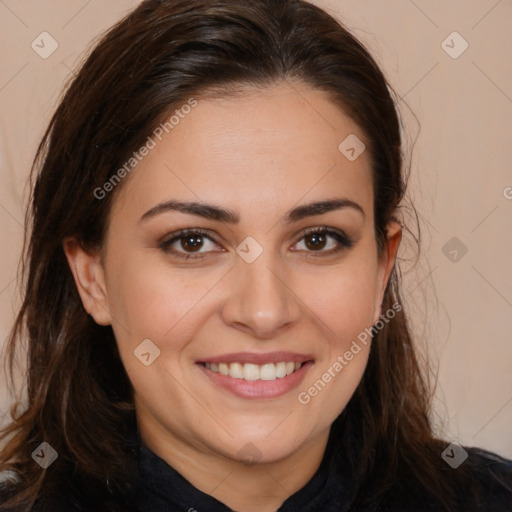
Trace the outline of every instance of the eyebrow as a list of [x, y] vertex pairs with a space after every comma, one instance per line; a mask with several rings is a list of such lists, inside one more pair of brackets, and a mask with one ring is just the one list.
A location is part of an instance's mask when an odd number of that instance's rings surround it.
[[[142, 215], [139, 222], [149, 219], [166, 212], [175, 211], [186, 214], [190, 214], [217, 221], [233, 224], [238, 224], [240, 220], [239, 214], [235, 211], [210, 204], [201, 202], [170, 200], [159, 204], [149, 210]], [[348, 208], [355, 210], [362, 214], [364, 219], [365, 213], [362, 207], [358, 203], [346, 198], [335, 198], [310, 203], [296, 207], [287, 212], [282, 222], [288, 224], [299, 221], [307, 217], [324, 214], [333, 211]]]

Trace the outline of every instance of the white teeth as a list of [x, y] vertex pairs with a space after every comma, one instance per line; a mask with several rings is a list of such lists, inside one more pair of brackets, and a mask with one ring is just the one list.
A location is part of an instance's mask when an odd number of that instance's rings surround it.
[[263, 380], [275, 380], [277, 376], [276, 365], [272, 364], [274, 363], [270, 363], [268, 364], [262, 365], [259, 370], [260, 379]]
[[262, 365], [258, 365], [250, 363], [243, 364], [239, 363], [205, 363], [205, 367], [214, 372], [234, 378], [239, 379], [243, 379], [249, 381], [261, 380], [270, 381], [279, 378], [284, 378], [302, 367], [302, 363], [296, 362], [279, 362], [275, 364], [271, 363]]
[[286, 370], [286, 363], [284, 362], [280, 362], [275, 365], [276, 367], [276, 374], [277, 378], [282, 378], [286, 376], [287, 375]]
[[260, 376], [260, 373], [258, 365], [252, 364], [244, 364], [243, 367], [243, 376], [244, 380], [255, 381], [253, 380], [258, 380]]
[[238, 363], [231, 363], [230, 365], [229, 376], [233, 378], [243, 379], [243, 368], [242, 364]]

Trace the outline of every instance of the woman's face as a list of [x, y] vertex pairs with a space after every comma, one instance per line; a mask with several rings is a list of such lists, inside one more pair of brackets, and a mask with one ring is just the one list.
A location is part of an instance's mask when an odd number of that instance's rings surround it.
[[[281, 84], [262, 90], [248, 89], [246, 95], [222, 99], [201, 99], [162, 137], [120, 186], [112, 210], [101, 263], [95, 255], [75, 258], [70, 250], [67, 257], [85, 269], [80, 289], [86, 308], [99, 323], [112, 325], [123, 362], [134, 389], [135, 404], [141, 433], [233, 459], [280, 460], [326, 432], [353, 394], [364, 372], [371, 344], [356, 340], [378, 320], [383, 294], [399, 241], [398, 226], [391, 226], [390, 253], [379, 261], [374, 233], [373, 195], [369, 155], [357, 141], [367, 142], [359, 127], [323, 94], [302, 84]], [[339, 201], [337, 207], [321, 207], [324, 201]], [[179, 236], [182, 229], [201, 232]], [[319, 233], [304, 233], [312, 228], [321, 228]], [[188, 203], [205, 205], [186, 208]]]

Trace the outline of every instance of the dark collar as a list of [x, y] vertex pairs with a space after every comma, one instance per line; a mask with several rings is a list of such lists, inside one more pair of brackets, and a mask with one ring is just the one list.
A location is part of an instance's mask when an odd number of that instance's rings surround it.
[[[213, 497], [200, 491], [191, 484], [175, 470], [142, 443], [140, 443], [138, 454], [138, 462], [141, 479], [142, 489], [140, 509], [144, 512], [195, 512], [231, 512], [230, 508]], [[285, 500], [278, 511], [284, 512], [345, 512], [350, 510], [350, 476], [343, 473], [341, 466], [342, 458], [332, 432], [320, 466], [317, 471], [305, 486]]]

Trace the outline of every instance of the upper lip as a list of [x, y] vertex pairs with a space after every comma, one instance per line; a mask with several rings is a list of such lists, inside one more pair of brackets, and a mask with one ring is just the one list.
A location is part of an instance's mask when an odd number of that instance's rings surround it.
[[282, 362], [296, 362], [303, 363], [313, 359], [312, 355], [281, 351], [279, 352], [257, 353], [244, 352], [230, 353], [198, 360], [197, 363], [214, 363], [218, 364], [223, 363], [247, 363], [259, 365]]

